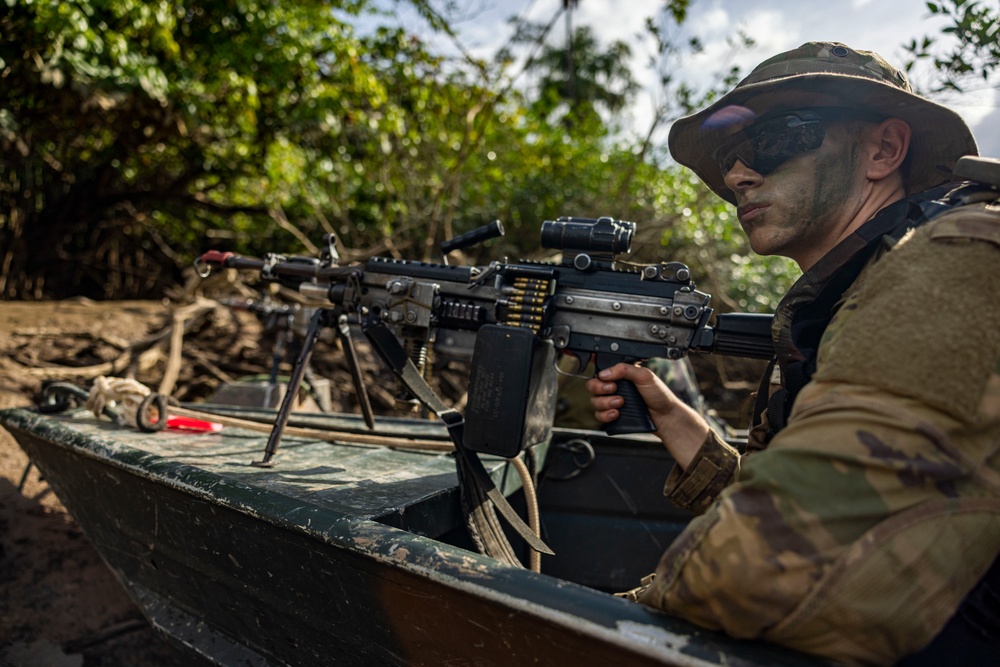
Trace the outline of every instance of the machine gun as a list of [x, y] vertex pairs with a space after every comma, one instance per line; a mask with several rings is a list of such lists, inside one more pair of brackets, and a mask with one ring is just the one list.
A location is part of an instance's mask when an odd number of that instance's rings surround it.
[[[722, 313], [711, 326], [710, 295], [695, 289], [688, 266], [676, 261], [637, 268], [617, 266], [617, 257], [630, 251], [636, 223], [605, 218], [561, 218], [541, 224], [541, 247], [562, 251], [562, 262], [495, 261], [486, 266], [460, 266], [376, 257], [354, 265], [340, 265], [334, 235], [324, 236], [324, 249], [318, 258], [269, 254], [257, 259], [209, 250], [196, 261], [203, 273], [214, 265], [256, 271], [263, 280], [281, 282], [322, 307], [315, 311], [289, 386], [290, 394], [298, 388], [320, 329], [333, 326], [340, 333], [358, 392], [364, 392], [349, 334], [351, 325], [359, 325], [379, 356], [404, 381], [422, 403], [428, 403], [427, 388], [410, 386], [423, 374], [429, 346], [441, 353], [471, 360], [469, 396], [464, 422], [463, 446], [472, 451], [510, 457], [546, 437], [555, 410], [555, 352], [574, 356], [581, 371], [592, 359], [597, 370], [656, 357], [678, 359], [692, 351], [758, 358], [771, 358], [770, 315]], [[606, 427], [610, 435], [654, 431], [643, 401], [632, 383], [621, 381], [618, 388], [625, 401], [620, 418]], [[443, 254], [504, 234], [498, 221], [441, 244]], [[290, 406], [282, 405], [261, 465], [268, 465], [275, 453]], [[408, 361], [416, 371], [404, 374]]]
[[[710, 295], [696, 290], [688, 267], [676, 261], [638, 269], [616, 266], [616, 256], [629, 252], [636, 224], [603, 217], [598, 219], [562, 218], [542, 223], [541, 246], [562, 251], [561, 263], [495, 261], [486, 266], [450, 266], [445, 259], [450, 252], [504, 234], [499, 220], [442, 244], [443, 264], [375, 257], [355, 265], [341, 265], [334, 235], [326, 235], [320, 258], [271, 254], [256, 259], [215, 251], [204, 253], [195, 264], [202, 276], [216, 266], [257, 271], [262, 279], [290, 286], [317, 304], [261, 461], [252, 465], [270, 467], [320, 331], [331, 326], [338, 332], [363, 406], [367, 396], [351, 343], [350, 328], [359, 325], [375, 352], [416, 398], [443, 421], [455, 446], [456, 464], [469, 530], [482, 552], [514, 564], [517, 560], [492, 509], [497, 509], [534, 551], [551, 554], [551, 550], [527, 527], [493, 483], [477, 454], [482, 452], [512, 458], [529, 445], [545, 441], [551, 428], [556, 403], [555, 352], [572, 355], [582, 370], [592, 359], [599, 370], [620, 362], [635, 362], [654, 357], [680, 359], [690, 350], [771, 359], [770, 315], [722, 314], [711, 327]], [[471, 359], [468, 407], [464, 416], [440, 401], [421, 373], [431, 346], [439, 352]], [[626, 402], [619, 419], [607, 426], [609, 434], [649, 432], [655, 429], [635, 385], [620, 381], [619, 390]], [[366, 411], [366, 421], [371, 429], [374, 419]]]

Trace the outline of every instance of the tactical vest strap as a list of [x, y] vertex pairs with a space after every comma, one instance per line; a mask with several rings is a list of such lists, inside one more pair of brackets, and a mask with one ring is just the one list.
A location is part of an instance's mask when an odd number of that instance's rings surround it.
[[777, 361], [776, 357], [771, 359], [767, 367], [760, 380], [752, 412], [751, 426], [756, 426], [761, 423], [763, 414], [768, 410], [770, 390], [770, 381], [776, 365]]
[[[815, 372], [819, 345], [823, 334], [839, 308], [846, 290], [850, 288], [867, 265], [891, 248], [911, 230], [926, 223], [941, 214], [969, 201], [969, 194], [991, 188], [977, 184], [958, 186], [949, 183], [889, 206], [856, 232], [868, 241], [836, 271], [823, 285], [812, 300], [797, 307], [791, 320], [789, 335], [796, 354], [779, 355], [784, 391], [778, 391], [762, 404], [759, 393], [755, 406], [752, 423], [759, 424], [766, 409], [770, 427], [767, 441], [785, 426], [798, 393], [808, 383]], [[761, 387], [765, 389], [770, 370]]]

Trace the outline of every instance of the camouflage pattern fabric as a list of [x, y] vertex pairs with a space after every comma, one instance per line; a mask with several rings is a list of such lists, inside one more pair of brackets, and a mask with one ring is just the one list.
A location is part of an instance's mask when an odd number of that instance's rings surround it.
[[[804, 359], [804, 355], [792, 339], [791, 330], [795, 314], [815, 301], [843, 267], [864, 251], [870, 243], [877, 242], [876, 249], [859, 271], [856, 284], [862, 284], [866, 273], [875, 265], [875, 261], [895, 246], [910, 222], [913, 207], [922, 211], [915, 219], [920, 222], [926, 222], [926, 212], [935, 210], [936, 205], [916, 202], [935, 202], [946, 199], [962, 189], [950, 185], [926, 191], [918, 197], [900, 201], [886, 208], [821, 258], [812, 268], [801, 276], [781, 301], [773, 317], [772, 332], [775, 343], [777, 362], [767, 385], [769, 398], [784, 385], [782, 369]], [[709, 437], [685, 472], [675, 467], [668, 479], [664, 493], [676, 504], [699, 513], [704, 511], [724, 487], [738, 476], [740, 453], [726, 444]], [[751, 454], [766, 448], [773, 434], [766, 410], [759, 424], [750, 429], [744, 454]], [[713, 479], [705, 476], [714, 469], [720, 471]], [[971, 203], [963, 197], [959, 200], [964, 204]]]
[[663, 493], [678, 506], [701, 514], [714, 502], [723, 489], [739, 478], [741, 455], [736, 449], [719, 438], [716, 432], [710, 431], [707, 438], [686, 469], [682, 470], [679, 466], [675, 465], [670, 472]]
[[[851, 664], [890, 664], [928, 644], [1000, 552], [1000, 270], [1000, 207], [983, 204], [958, 208], [914, 231], [857, 279], [823, 337], [814, 379], [799, 393], [788, 424], [763, 450], [740, 459], [710, 440], [700, 460], [714, 461], [721, 477], [736, 478], [708, 507], [664, 554], [651, 584], [640, 593], [639, 601], [737, 637], [764, 639]], [[691, 474], [674, 486], [696, 494]]]
[[[795, 49], [778, 54], [760, 63], [747, 78], [747, 83], [767, 80], [777, 77], [815, 72], [818, 65], [825, 63], [827, 71], [836, 72], [840, 69], [848, 70], [852, 76], [861, 76], [892, 85], [908, 91], [912, 90], [908, 79], [900, 69], [892, 65], [876, 52], [862, 50], [853, 50], [840, 43], [830, 42], [815, 42], [804, 44]], [[808, 62], [809, 66], [803, 67], [803, 62]]]

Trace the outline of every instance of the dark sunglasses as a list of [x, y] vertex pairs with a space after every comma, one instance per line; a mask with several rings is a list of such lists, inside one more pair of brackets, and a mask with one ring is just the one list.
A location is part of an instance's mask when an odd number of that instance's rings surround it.
[[828, 122], [847, 120], [861, 120], [882, 121], [885, 117], [874, 112], [856, 109], [833, 107], [821, 107], [780, 112], [764, 117], [726, 140], [712, 155], [724, 177], [739, 160], [752, 170], [766, 176], [790, 158], [818, 148], [823, 144]]

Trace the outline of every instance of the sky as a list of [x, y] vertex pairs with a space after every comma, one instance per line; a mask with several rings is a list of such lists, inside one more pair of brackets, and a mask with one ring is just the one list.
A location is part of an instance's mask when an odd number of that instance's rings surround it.
[[[744, 75], [763, 59], [810, 41], [838, 41], [854, 48], [876, 51], [894, 64], [901, 65], [905, 59], [904, 42], [927, 35], [940, 36], [941, 19], [931, 17], [924, 0], [826, 0], [806, 3], [801, 0], [693, 0], [684, 30], [700, 37], [705, 47], [703, 54], [686, 62], [685, 71], [677, 74], [696, 84], [720, 69], [730, 51], [725, 41], [740, 28], [755, 40], [757, 47], [743, 54], [738, 62]], [[564, 0], [456, 0], [469, 19], [455, 23], [463, 46], [475, 56], [490, 57], [508, 38], [511, 31], [507, 18], [522, 14], [535, 22], [548, 23]], [[641, 83], [648, 84], [654, 76], [647, 66], [649, 50], [636, 36], [642, 32], [646, 18], [655, 14], [663, 0], [579, 0], [573, 15], [573, 25], [589, 25], [601, 41], [626, 40], [634, 45], [634, 72]], [[974, 131], [982, 155], [1000, 158], [1000, 109], [1000, 91], [988, 88], [959, 96], [953, 93], [934, 99], [958, 112]], [[629, 112], [632, 127], [639, 131], [648, 126], [655, 102], [652, 85]], [[549, 39], [564, 39], [565, 20], [560, 17]], [[913, 83], [930, 80], [926, 70], [913, 73]]]

